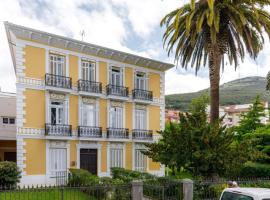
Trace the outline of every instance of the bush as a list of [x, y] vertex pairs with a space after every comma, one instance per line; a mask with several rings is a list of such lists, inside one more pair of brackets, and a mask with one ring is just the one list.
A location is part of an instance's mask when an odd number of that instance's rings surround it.
[[144, 180], [157, 178], [155, 176], [145, 172], [141, 172], [129, 170], [121, 168], [111, 168], [111, 171], [113, 179], [117, 179], [121, 180], [125, 183], [128, 183], [134, 180]]
[[241, 170], [240, 173], [240, 177], [270, 177], [270, 166], [269, 164], [265, 164], [257, 163], [247, 162]]
[[5, 161], [4, 162], [0, 162], [0, 187], [10, 187], [14, 186], [18, 183], [20, 178], [21, 178], [21, 173], [19, 169], [16, 164], [17, 163]]
[[86, 170], [82, 169], [70, 169], [69, 172], [70, 170], [69, 180], [68, 184], [71, 186], [75, 186], [90, 185], [98, 184], [99, 182], [99, 178], [95, 175], [92, 174]]

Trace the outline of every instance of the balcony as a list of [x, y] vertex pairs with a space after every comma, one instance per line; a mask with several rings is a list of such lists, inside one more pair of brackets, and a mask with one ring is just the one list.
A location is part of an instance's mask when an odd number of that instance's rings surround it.
[[72, 136], [72, 127], [71, 125], [57, 124], [45, 124], [45, 135], [48, 136]]
[[78, 89], [79, 93], [87, 95], [90, 93], [94, 95], [94, 96], [99, 95], [102, 93], [102, 84], [99, 82], [97, 82], [85, 80], [80, 79], [79, 81], [78, 79]]
[[132, 132], [132, 138], [136, 140], [152, 140], [153, 138], [153, 131], [151, 130], [145, 130], [137, 129], [133, 129]]
[[138, 89], [134, 89], [133, 91], [132, 89], [132, 96], [134, 100], [145, 101], [151, 101], [149, 102], [153, 101], [153, 92], [151, 91]]
[[78, 137], [82, 137], [95, 138], [102, 138], [102, 129], [101, 127], [85, 126], [79, 126], [78, 129]]
[[68, 89], [69, 91], [72, 87], [72, 79], [69, 77], [62, 76], [58, 75], [50, 74], [46, 74], [45, 77], [45, 85], [49, 87], [59, 88], [64, 89]]
[[128, 139], [129, 137], [129, 130], [125, 128], [107, 128], [107, 138], [123, 139]]
[[129, 91], [128, 92], [128, 87], [112, 85], [110, 84], [106, 86], [106, 92], [107, 96], [113, 98], [113, 99], [126, 100], [128, 99]]

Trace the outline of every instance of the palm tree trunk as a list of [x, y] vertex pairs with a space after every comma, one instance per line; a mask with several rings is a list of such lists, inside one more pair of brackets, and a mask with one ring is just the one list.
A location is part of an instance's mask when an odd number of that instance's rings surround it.
[[209, 54], [209, 69], [210, 89], [210, 123], [215, 123], [219, 118], [219, 92], [220, 74], [221, 56], [218, 50], [218, 48], [212, 47]]

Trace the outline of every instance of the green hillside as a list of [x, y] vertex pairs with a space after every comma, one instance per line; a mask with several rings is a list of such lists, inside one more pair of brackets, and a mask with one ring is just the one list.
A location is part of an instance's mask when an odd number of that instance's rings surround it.
[[[220, 86], [220, 104], [225, 105], [242, 104], [249, 103], [259, 94], [263, 100], [270, 101], [270, 92], [265, 90], [266, 84], [266, 79], [263, 77], [253, 76], [255, 77], [248, 77], [240, 79], [235, 80], [224, 84]], [[192, 93], [178, 94], [166, 95], [166, 108], [180, 109], [186, 111], [192, 99], [197, 97], [202, 94], [209, 93], [209, 89], [205, 89], [197, 92]]]

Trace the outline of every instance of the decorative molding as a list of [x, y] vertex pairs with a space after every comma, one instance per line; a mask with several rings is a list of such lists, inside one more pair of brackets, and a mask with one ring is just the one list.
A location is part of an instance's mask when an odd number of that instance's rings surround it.
[[44, 129], [30, 128], [22, 127], [18, 127], [17, 130], [17, 135], [44, 135], [45, 131]]
[[144, 105], [140, 104], [136, 104], [135, 109], [147, 110], [145, 109], [148, 108]]
[[121, 102], [115, 101], [111, 101], [110, 105], [111, 103], [111, 106], [116, 107], [123, 107], [123, 103]]
[[56, 93], [50, 93], [50, 99], [61, 100], [65, 100], [66, 96], [67, 95]]
[[61, 140], [58, 140], [54, 141], [49, 141], [49, 148], [67, 148], [68, 146], [68, 142], [66, 141]]
[[88, 104], [95, 104], [96, 102], [96, 100], [92, 98], [82, 97], [82, 102]]

